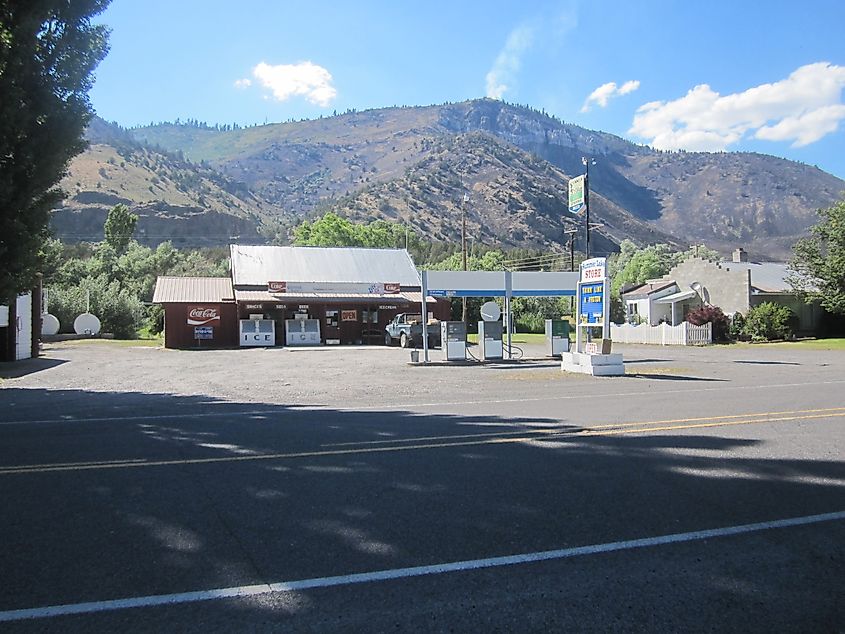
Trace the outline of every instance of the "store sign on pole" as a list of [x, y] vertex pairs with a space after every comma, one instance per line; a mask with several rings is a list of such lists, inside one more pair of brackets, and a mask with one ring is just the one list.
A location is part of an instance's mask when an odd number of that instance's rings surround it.
[[[578, 284], [577, 300], [578, 312], [578, 326], [583, 327], [598, 327], [607, 328], [609, 320], [609, 280], [607, 276], [607, 267], [606, 258], [593, 258], [580, 263], [580, 280]], [[577, 342], [580, 347], [582, 331], [579, 327]]]
[[604, 280], [606, 276], [606, 258], [592, 258], [581, 263], [580, 268], [581, 276], [580, 281], [583, 282], [597, 281]]
[[207, 326], [199, 326], [194, 328], [194, 339], [199, 340], [213, 340], [213, 327]]
[[583, 209], [585, 204], [585, 176], [582, 175], [571, 179], [570, 178], [568, 192], [568, 207], [570, 212], [577, 213]]

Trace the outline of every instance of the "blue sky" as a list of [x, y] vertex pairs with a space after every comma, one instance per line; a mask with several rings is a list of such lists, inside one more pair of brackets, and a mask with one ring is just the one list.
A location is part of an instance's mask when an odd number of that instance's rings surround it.
[[99, 20], [112, 28], [111, 51], [99, 68], [90, 100], [101, 117], [127, 126], [192, 118], [211, 123], [264, 123], [395, 105], [424, 105], [489, 96], [546, 110], [564, 120], [666, 149], [757, 151], [809, 163], [845, 179], [845, 46], [840, 30], [845, 21], [845, 2], [834, 0], [796, 2], [767, 1], [571, 0], [522, 3], [493, 0], [482, 2], [383, 2], [329, 3], [244, 0], [238, 3], [215, 0], [115, 0]]

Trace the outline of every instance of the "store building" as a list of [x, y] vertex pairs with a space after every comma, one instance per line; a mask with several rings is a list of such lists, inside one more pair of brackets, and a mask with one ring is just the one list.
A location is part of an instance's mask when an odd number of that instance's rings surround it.
[[[165, 305], [165, 346], [174, 348], [197, 347], [199, 342], [211, 346], [272, 346], [385, 344], [385, 326], [397, 313], [420, 313], [422, 300], [420, 276], [407, 250], [386, 249], [258, 246], [230, 245], [231, 278], [159, 278], [153, 302]], [[195, 338], [197, 316], [191, 317], [190, 309], [219, 307], [221, 336], [201, 342]], [[428, 297], [426, 301], [430, 318], [449, 319], [449, 300]], [[168, 328], [179, 330], [179, 334], [169, 334]]]
[[157, 281], [152, 303], [163, 304], [165, 313], [164, 324], [164, 342], [166, 348], [231, 347], [238, 345], [237, 332], [237, 313], [231, 279], [227, 277], [210, 277], [206, 278], [188, 277], [172, 277], [160, 276]]

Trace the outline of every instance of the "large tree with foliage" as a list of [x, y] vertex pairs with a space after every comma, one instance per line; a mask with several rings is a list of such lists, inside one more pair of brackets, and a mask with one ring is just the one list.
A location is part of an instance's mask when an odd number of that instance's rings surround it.
[[94, 69], [107, 53], [107, 29], [90, 21], [108, 6], [109, 0], [0, 0], [0, 297], [8, 297], [31, 286], [37, 269], [39, 249], [45, 241], [50, 211], [63, 196], [57, 185], [65, 173], [69, 160], [84, 149], [83, 132], [92, 114], [88, 96]]
[[832, 313], [845, 314], [845, 200], [838, 202], [829, 208], [819, 210], [819, 221], [811, 230], [810, 236], [799, 240], [793, 247], [794, 256], [789, 265], [791, 272], [787, 280], [804, 300], [819, 300], [820, 304]]
[[126, 205], [122, 204], [118, 204], [109, 211], [104, 227], [105, 240], [119, 255], [125, 253], [133, 236], [139, 218], [137, 214], [132, 213]]

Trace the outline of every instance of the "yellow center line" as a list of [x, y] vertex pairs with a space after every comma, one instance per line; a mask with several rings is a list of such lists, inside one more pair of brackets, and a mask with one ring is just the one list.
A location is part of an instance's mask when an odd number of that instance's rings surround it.
[[412, 437], [366, 441], [321, 444], [320, 447], [335, 447], [376, 445], [469, 438], [513, 436], [523, 434], [536, 434], [540, 435], [555, 434], [589, 432], [596, 430], [610, 430], [622, 428], [685, 423], [694, 423], [704, 421], [716, 421], [803, 414], [845, 412], [845, 407], [784, 411], [687, 418], [605, 424], [586, 427], [578, 426], [568, 429], [560, 429], [552, 427], [547, 427], [535, 429], [527, 429], [505, 432], [486, 432], [471, 434]]
[[806, 410], [826, 412], [802, 416], [786, 416], [770, 418], [754, 418], [738, 420], [709, 419], [714, 422], [690, 424], [603, 430], [595, 429], [584, 429], [571, 432], [556, 432], [541, 436], [502, 437], [454, 442], [428, 443], [394, 446], [382, 446], [300, 452], [169, 460], [139, 460], [29, 465], [0, 468], [0, 475], [70, 471], [78, 471], [141, 467], [188, 465], [309, 458], [431, 449], [518, 443], [541, 440], [554, 440], [560, 438], [575, 438], [585, 436], [605, 436], [703, 428], [805, 420], [836, 417], [845, 417], [845, 408], [835, 408], [835, 410]]

